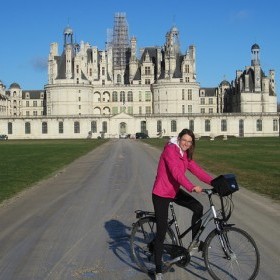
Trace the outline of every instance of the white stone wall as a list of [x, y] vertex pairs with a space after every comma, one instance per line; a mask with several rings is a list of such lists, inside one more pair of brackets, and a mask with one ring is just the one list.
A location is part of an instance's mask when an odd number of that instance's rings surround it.
[[[28, 118], [26, 117], [19, 118], [5, 117], [0, 118], [0, 133], [9, 135], [9, 139], [82, 139], [88, 138], [91, 130], [91, 122], [96, 120], [97, 126], [97, 131], [90, 136], [94, 138], [100, 137], [103, 130], [103, 122], [107, 122], [107, 131], [104, 135], [105, 138], [118, 138], [121, 132], [120, 126], [123, 122], [126, 134], [134, 134], [141, 131], [141, 122], [146, 122], [146, 128], [150, 137], [159, 137], [157, 130], [157, 121], [162, 121], [162, 131], [161, 136], [176, 136], [184, 128], [190, 128], [190, 121], [194, 122], [194, 131], [197, 137], [207, 136], [211, 137], [215, 137], [223, 135], [239, 137], [263, 137], [261, 136], [271, 137], [279, 136], [279, 113], [258, 115], [246, 114], [228, 114], [206, 115], [196, 114], [183, 116], [178, 114], [141, 116], [133, 116], [123, 113], [113, 116], [102, 116], [98, 115], [70, 117], [66, 116]], [[244, 120], [244, 134], [240, 135], [239, 124], [240, 120]], [[221, 131], [221, 121], [226, 119], [227, 125], [227, 131]], [[25, 123], [30, 122], [31, 134], [25, 133]], [[42, 133], [42, 123], [46, 121], [48, 129], [46, 134]], [[74, 123], [79, 122], [80, 129], [78, 133], [74, 133]], [[205, 122], [210, 120], [210, 131], [205, 131]], [[176, 130], [171, 131], [171, 121], [176, 121]], [[59, 122], [63, 122], [63, 133], [59, 133]], [[278, 129], [274, 131], [273, 124], [273, 120], [277, 121]], [[261, 131], [257, 130], [257, 122], [261, 119]], [[8, 123], [12, 123], [12, 134], [8, 129]]]

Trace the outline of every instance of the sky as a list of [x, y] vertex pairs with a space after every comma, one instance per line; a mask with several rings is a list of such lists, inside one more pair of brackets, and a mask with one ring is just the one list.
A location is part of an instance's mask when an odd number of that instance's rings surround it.
[[114, 13], [125, 12], [129, 28], [129, 37], [135, 36], [137, 40], [137, 49], [152, 46], [163, 46], [165, 42], [165, 35], [175, 25], [179, 30], [181, 52], [185, 53], [190, 45], [196, 45], [197, 69], [197, 80], [202, 87], [216, 87], [224, 78], [230, 82], [235, 79], [236, 70], [243, 70], [251, 64], [251, 46], [256, 42], [260, 47], [260, 62], [263, 70], [267, 76], [271, 68], [276, 71], [276, 87], [279, 103], [280, 101], [280, 0], [193, 0], [144, 0], [140, 1], [126, 0], [106, 0], [102, 1], [88, 0], [78, 1], [66, 0], [10, 0], [1, 2], [0, 29], [0, 80], [8, 89], [13, 82], [18, 83], [23, 90], [42, 90], [47, 83], [48, 76], [47, 69], [47, 62], [51, 43], [58, 42], [60, 55], [62, 53], [63, 41], [63, 29], [69, 25], [74, 30], [74, 40], [78, 43], [83, 41], [93, 46], [97, 46], [99, 50], [104, 50], [107, 39], [107, 30], [114, 28]]

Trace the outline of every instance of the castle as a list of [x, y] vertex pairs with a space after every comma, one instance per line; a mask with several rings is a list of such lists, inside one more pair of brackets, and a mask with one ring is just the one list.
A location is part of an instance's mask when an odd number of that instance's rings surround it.
[[255, 43], [251, 48], [251, 65], [242, 70], [237, 70], [235, 80], [231, 82], [224, 80], [214, 88], [201, 87], [196, 77], [196, 46], [190, 45], [185, 53], [181, 53], [178, 27], [173, 26], [166, 34], [164, 46], [146, 47], [137, 52], [137, 37], [129, 38], [125, 13], [115, 13], [113, 31], [108, 35], [105, 51], [84, 42], [75, 43], [73, 30], [68, 26], [63, 31], [63, 51], [59, 55], [57, 43], [51, 43], [48, 61], [48, 81], [43, 90], [24, 90], [16, 83], [11, 84], [7, 91], [4, 84], [0, 81], [0, 133], [7, 134], [10, 139], [23, 139], [96, 138], [100, 137], [113, 138], [144, 131], [151, 137], [176, 136], [182, 129], [187, 127], [193, 130], [197, 136], [232, 136], [241, 137], [264, 136], [279, 136], [279, 113], [277, 113], [277, 96], [275, 86], [275, 70], [270, 70], [267, 76], [262, 69], [259, 57], [261, 48]]

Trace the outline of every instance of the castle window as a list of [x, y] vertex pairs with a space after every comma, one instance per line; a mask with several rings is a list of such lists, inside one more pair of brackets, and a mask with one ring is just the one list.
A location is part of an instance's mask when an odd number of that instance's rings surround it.
[[188, 113], [192, 113], [192, 105], [188, 105]]
[[205, 98], [201, 98], [200, 100], [200, 104], [203, 105], [205, 105]]
[[125, 102], [125, 93], [126, 92], [122, 91], [120, 93], [120, 102], [126, 103]]
[[129, 91], [128, 94], [127, 98], [128, 102], [133, 102], [133, 96], [132, 91]]
[[194, 120], [190, 120], [189, 123], [189, 129], [193, 131], [194, 131]]
[[121, 83], [121, 75], [119, 73], [117, 76], [117, 83]]
[[185, 111], [185, 105], [182, 105], [182, 112], [184, 115]]
[[273, 119], [273, 131], [278, 131], [278, 120], [277, 119]]
[[177, 130], [177, 124], [176, 120], [171, 120], [171, 132], [176, 132]]
[[189, 64], [185, 65], [185, 72], [188, 73], [189, 73], [189, 65], [187, 65]]
[[42, 134], [47, 134], [48, 132], [48, 126], [47, 122], [43, 122], [42, 125]]
[[259, 118], [256, 122], [256, 127], [257, 131], [262, 131], [262, 120], [260, 119]]
[[31, 127], [30, 122], [26, 122], [25, 125], [25, 134], [30, 134], [31, 132]]
[[145, 101], [151, 101], [151, 93], [148, 91], [146, 91], [145, 94]]
[[127, 113], [128, 111], [128, 114], [133, 114], [133, 107], [132, 106], [128, 106], [127, 110], [128, 109]]
[[205, 130], [206, 132], [210, 132], [211, 130], [211, 124], [209, 119], [206, 119], [205, 122]]
[[92, 133], [96, 133], [97, 131], [97, 122], [96, 121], [92, 121], [91, 124], [91, 131]]
[[77, 121], [75, 121], [74, 124], [74, 133], [80, 133], [80, 123]]
[[60, 121], [58, 125], [59, 134], [63, 134], [64, 130], [64, 125], [62, 121]]
[[13, 134], [13, 126], [12, 122], [8, 122], [8, 134]]
[[162, 132], [162, 122], [163, 121], [159, 120], [157, 122], [157, 131], [158, 133]]
[[221, 121], [221, 131], [225, 132], [226, 130], [227, 132], [227, 120], [223, 119]]
[[105, 67], [102, 67], [102, 74], [104, 77], [105, 73]]
[[143, 133], [147, 133], [146, 122], [147, 121], [141, 121], [141, 122], [140, 126], [141, 124], [140, 131]]
[[151, 75], [151, 71], [150, 67], [145, 67], [145, 75]]
[[185, 92], [183, 88], [182, 91], [182, 100], [185, 100]]
[[192, 100], [192, 89], [188, 89], [188, 100]]
[[150, 79], [145, 79], [145, 84], [150, 84]]
[[102, 132], [107, 133], [107, 123], [108, 122], [104, 121], [102, 123]]
[[114, 91], [112, 95], [112, 102], [117, 102], [118, 100], [118, 96], [116, 91]]

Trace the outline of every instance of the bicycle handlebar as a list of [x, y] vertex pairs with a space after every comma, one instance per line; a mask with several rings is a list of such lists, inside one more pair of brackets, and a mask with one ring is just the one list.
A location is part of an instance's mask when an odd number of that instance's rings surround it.
[[213, 190], [215, 189], [202, 189], [202, 192], [207, 194], [208, 195], [214, 194], [217, 193]]

